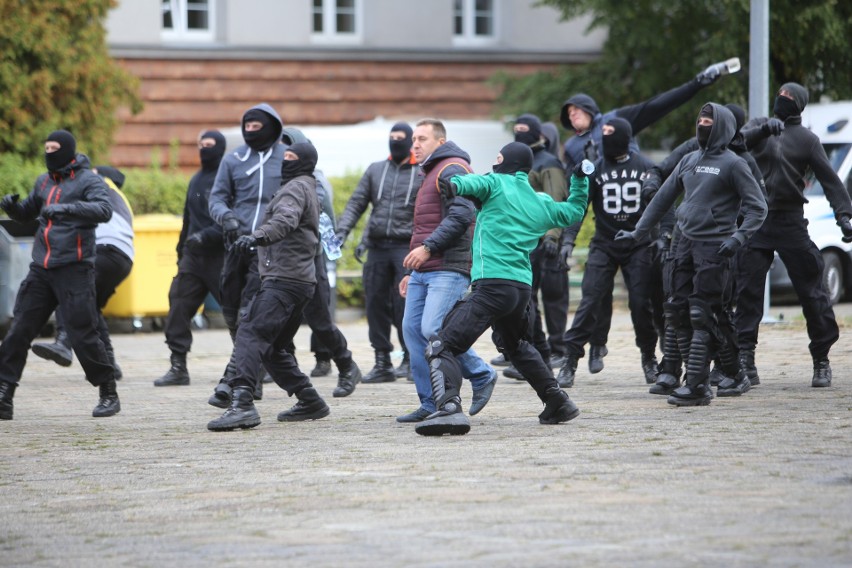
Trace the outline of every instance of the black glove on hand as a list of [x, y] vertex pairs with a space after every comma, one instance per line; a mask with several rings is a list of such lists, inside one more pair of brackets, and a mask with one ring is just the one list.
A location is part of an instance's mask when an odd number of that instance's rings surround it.
[[784, 129], [784, 122], [777, 118], [771, 117], [766, 123], [762, 124], [760, 128], [762, 133], [767, 136], [776, 136], [780, 134]]
[[239, 236], [239, 232], [240, 226], [239, 221], [234, 213], [228, 212], [223, 216], [222, 223], [223, 234], [226, 245], [234, 244]]
[[545, 236], [542, 243], [543, 251], [545, 255], [549, 258], [555, 258], [559, 253], [559, 247], [556, 238], [551, 236]]
[[18, 207], [17, 203], [19, 199], [19, 194], [10, 194], [3, 197], [0, 201], [0, 208], [8, 214], [11, 210], [14, 210]]
[[195, 249], [200, 248], [203, 244], [203, 239], [200, 231], [192, 234], [187, 237], [184, 243], [188, 248]]
[[248, 254], [252, 249], [256, 248], [258, 244], [258, 240], [254, 237], [250, 235], [243, 235], [236, 239], [232, 246], [235, 251], [239, 254]]
[[450, 195], [456, 195], [457, 190], [455, 186], [449, 178], [439, 178], [438, 183], [440, 190], [444, 193]]
[[364, 256], [368, 250], [366, 244], [362, 243], [357, 245], [354, 251], [354, 256], [357, 262], [364, 264]]
[[696, 75], [695, 80], [702, 86], [708, 86], [714, 83], [721, 75], [720, 71], [714, 67], [710, 67]]
[[41, 211], [41, 216], [46, 219], [50, 219], [53, 220], [57, 218], [70, 212], [70, 204], [53, 204], [43, 207]]
[[[595, 170], [593, 165], [590, 160], [583, 160], [575, 165], [572, 171], [573, 175], [579, 178], [591, 176]], [[584, 164], [587, 164], [587, 168], [591, 164], [591, 172], [587, 174], [583, 170]]]
[[840, 227], [843, 234], [842, 241], [847, 243], [852, 242], [852, 222], [850, 222], [850, 218], [843, 216], [838, 223]]
[[560, 258], [563, 264], [567, 267], [569, 263], [569, 259], [572, 257], [574, 246], [574, 244], [564, 244], [560, 250]]
[[619, 232], [615, 235], [614, 240], [617, 241], [632, 240], [636, 240], [635, 231], [619, 230]]
[[729, 237], [727, 240], [722, 243], [718, 251], [719, 255], [726, 258], [730, 258], [734, 256], [738, 250], [742, 245], [739, 240], [733, 237]]

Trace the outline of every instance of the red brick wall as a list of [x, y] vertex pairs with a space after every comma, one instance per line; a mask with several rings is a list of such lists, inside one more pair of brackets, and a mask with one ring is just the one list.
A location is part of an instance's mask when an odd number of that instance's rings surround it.
[[127, 110], [119, 113], [123, 123], [117, 133], [110, 162], [120, 167], [148, 167], [156, 147], [160, 150], [160, 163], [167, 164], [170, 143], [176, 139], [179, 144], [178, 160], [181, 168], [196, 169], [197, 163], [196, 136], [204, 129], [238, 126], [243, 112], [258, 102], [268, 102], [279, 112], [285, 124], [346, 124], [371, 120], [378, 116], [413, 119], [428, 115], [449, 119], [492, 119], [497, 91], [486, 82], [498, 70], [521, 74], [554, 67], [548, 64], [507, 63], [395, 62], [327, 61], [185, 60], [124, 59], [119, 62], [141, 80], [141, 97], [144, 103], [144, 111], [133, 117]]

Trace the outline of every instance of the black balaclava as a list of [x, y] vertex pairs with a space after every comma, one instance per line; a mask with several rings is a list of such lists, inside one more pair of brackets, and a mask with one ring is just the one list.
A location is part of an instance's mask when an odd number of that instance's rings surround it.
[[48, 171], [57, 172], [72, 162], [76, 156], [76, 141], [73, 135], [69, 132], [65, 130], [58, 130], [50, 133], [46, 140], [60, 143], [60, 147], [57, 151], [50, 153], [45, 152], [45, 161]]
[[124, 174], [118, 169], [114, 167], [106, 165], [100, 165], [95, 167], [97, 173], [103, 177], [110, 179], [115, 184], [117, 188], [121, 189], [126, 179]]
[[610, 134], [602, 136], [602, 147], [604, 155], [608, 160], [613, 161], [628, 154], [629, 150], [630, 141], [632, 137], [632, 126], [627, 120], [615, 117], [608, 120], [605, 124], [614, 127], [614, 132]]
[[413, 144], [413, 138], [412, 140], [413, 131], [410, 125], [405, 122], [397, 122], [392, 127], [390, 132], [403, 132], [406, 136], [401, 140], [397, 140], [389, 139], [389, 147], [392, 160], [397, 163], [403, 163], [411, 158], [411, 148]]
[[[277, 134], [272, 127], [273, 118], [267, 113], [258, 109], [251, 109], [244, 114], [242, 122], [242, 134], [246, 144], [254, 150], [260, 152], [266, 150], [279, 141], [277, 139]], [[251, 132], [247, 132], [245, 128], [245, 124], [251, 121], [258, 121], [263, 125], [261, 129]]]
[[798, 107], [798, 106], [794, 100], [785, 96], [779, 95], [776, 96], [773, 108], [773, 112], [775, 116], [784, 121], [793, 116], [798, 116], [801, 112]]
[[733, 103], [729, 103], [723, 106], [731, 111], [735, 118], [736, 122], [736, 131], [738, 132], [742, 128], [746, 121], [746, 113], [744, 109], [740, 106]]
[[199, 151], [202, 169], [208, 171], [217, 170], [225, 152], [226, 141], [224, 135], [217, 130], [210, 130], [204, 132], [199, 139], [211, 138], [215, 140], [215, 145], [211, 147], [201, 147]]
[[283, 160], [281, 169], [282, 183], [283, 184], [299, 176], [312, 175], [315, 169], [318, 159], [318, 155], [316, 150], [312, 143], [308, 142], [300, 142], [290, 146], [287, 150], [296, 154], [300, 158], [297, 160]]
[[529, 172], [533, 163], [533, 155], [532, 151], [528, 145], [518, 142], [511, 142], [503, 147], [500, 151], [503, 157], [503, 162], [493, 165], [493, 171], [496, 173], [513, 175], [517, 172]]
[[530, 114], [523, 114], [516, 119], [516, 123], [527, 125], [529, 129], [527, 132], [514, 132], [514, 141], [522, 143], [531, 146], [540, 142], [541, 140], [541, 124], [540, 120], [537, 116]]
[[[714, 125], [706, 126], [696, 125], [696, 137], [699, 145], [702, 149], [706, 148], [713, 126]], [[709, 104], [705, 104], [702, 108], [699, 114], [699, 118], [704, 117], [714, 118], [713, 113], [713, 107]]]

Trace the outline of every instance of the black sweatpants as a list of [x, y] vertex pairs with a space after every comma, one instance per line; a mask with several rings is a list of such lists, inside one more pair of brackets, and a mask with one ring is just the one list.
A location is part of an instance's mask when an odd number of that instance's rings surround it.
[[258, 265], [258, 258], [255, 250], [245, 254], [238, 253], [233, 247], [225, 252], [220, 281], [221, 306], [224, 320], [230, 331], [234, 334], [240, 323], [240, 317], [245, 314], [252, 299], [260, 287], [260, 279]]
[[62, 310], [65, 328], [74, 351], [85, 373], [86, 379], [93, 385], [98, 386], [114, 379], [114, 370], [97, 330], [98, 320], [98, 309], [96, 304], [94, 264], [82, 262], [49, 269], [31, 263], [29, 272], [19, 288], [13, 312], [13, 322], [10, 330], [0, 346], [0, 380], [17, 384], [23, 371], [31, 344], [58, 306]]
[[831, 302], [823, 281], [824, 262], [821, 254], [807, 232], [807, 223], [802, 210], [792, 211], [770, 211], [761, 227], [744, 246], [738, 257], [736, 309], [734, 318], [740, 349], [752, 349], [757, 345], [759, 324], [763, 316], [765, 281], [776, 251], [785, 265], [803, 310], [810, 342], [809, 349], [814, 360], [827, 357], [831, 347], [839, 338], [839, 332]]
[[650, 284], [652, 279], [653, 263], [651, 251], [647, 245], [624, 244], [620, 241], [603, 243], [592, 239], [582, 282], [582, 298], [573, 319], [571, 327], [565, 334], [568, 351], [579, 357], [583, 357], [585, 353], [584, 346], [592, 340], [600, 323], [598, 318], [604, 299], [609, 298], [610, 304], [608, 308], [611, 315], [611, 301], [615, 275], [620, 267], [628, 293], [628, 302], [636, 338], [636, 344], [642, 352], [654, 351], [658, 337], [654, 327], [650, 299]]
[[192, 342], [191, 321], [209, 293], [221, 305], [220, 282], [224, 260], [224, 250], [213, 250], [196, 251], [186, 248], [178, 265], [178, 271], [171, 284], [169, 291], [169, 312], [165, 322], [164, 330], [167, 344], [173, 353], [185, 354], [190, 351]]
[[262, 283], [237, 331], [234, 350], [236, 372], [234, 377], [227, 380], [232, 389], [239, 386], [253, 388], [261, 371], [261, 363], [275, 382], [291, 396], [302, 389], [311, 386], [309, 378], [301, 372], [294, 357], [286, 348], [292, 341], [301, 323], [303, 308], [314, 293], [315, 285], [287, 281], [266, 279]]
[[406, 350], [402, 332], [402, 323], [405, 305], [405, 301], [399, 293], [399, 283], [407, 272], [403, 267], [403, 261], [409, 251], [409, 242], [374, 243], [369, 249], [368, 256], [363, 268], [363, 283], [365, 298], [365, 307], [368, 326], [368, 335], [372, 348], [376, 351], [390, 352], [394, 348], [390, 337], [392, 324], [397, 330], [397, 338], [402, 350]]

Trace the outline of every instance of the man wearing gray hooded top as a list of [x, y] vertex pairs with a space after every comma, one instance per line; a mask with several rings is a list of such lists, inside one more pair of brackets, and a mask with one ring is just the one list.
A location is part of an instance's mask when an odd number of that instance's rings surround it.
[[[281, 185], [281, 169], [285, 148], [279, 143], [283, 127], [278, 113], [268, 104], [261, 103], [246, 111], [242, 118], [242, 134], [246, 143], [222, 159], [208, 200], [211, 218], [222, 227], [226, 250], [220, 286], [222, 313], [233, 339], [236, 335], [240, 317], [259, 288], [260, 283], [256, 250], [240, 255], [231, 245], [242, 235], [249, 234], [259, 226], [265, 208]], [[227, 405], [230, 398], [230, 390], [227, 379], [235, 373], [233, 352], [222, 378], [208, 402], [215, 406]], [[257, 379], [256, 397], [260, 398], [261, 378]]]
[[773, 111], [776, 118], [757, 118], [746, 124], [742, 130], [744, 138], [765, 178], [769, 211], [766, 221], [742, 252], [737, 280], [738, 301], [735, 316], [742, 365], [750, 377], [758, 378], [754, 357], [759, 325], [762, 318], [766, 275], [777, 251], [786, 267], [803, 309], [810, 341], [809, 348], [813, 362], [812, 387], [827, 387], [831, 385], [832, 375], [828, 357], [829, 349], [840, 337], [833, 309], [822, 278], [824, 265], [821, 254], [810, 238], [803, 212], [805, 176], [810, 169], [821, 184], [834, 212], [845, 242], [852, 241], [852, 205], [849, 194], [831, 165], [817, 136], [802, 124], [801, 114], [808, 102], [808, 91], [798, 83], [786, 83], [779, 89]]
[[[681, 234], [675, 253], [670, 297], [664, 308], [667, 321], [675, 330], [683, 358], [687, 361], [685, 384], [672, 392], [667, 403], [679, 406], [707, 406], [713, 397], [709, 382], [709, 359], [723, 341], [732, 341], [721, 330], [718, 321], [725, 302], [731, 291], [732, 258], [743, 244], [762, 224], [767, 212], [766, 201], [758, 184], [745, 161], [728, 148], [736, 130], [736, 121], [731, 111], [716, 103], [707, 103], [702, 108], [697, 121], [696, 134], [701, 149], [684, 157], [651, 201], [633, 231], [620, 231], [614, 238], [640, 241], [647, 238], [653, 226], [658, 223], [681, 194], [685, 197], [677, 210], [677, 227]], [[735, 387], [742, 392], [748, 390], [748, 378], [741, 372], [737, 377]], [[742, 223], [737, 227], [738, 213], [743, 215]]]

